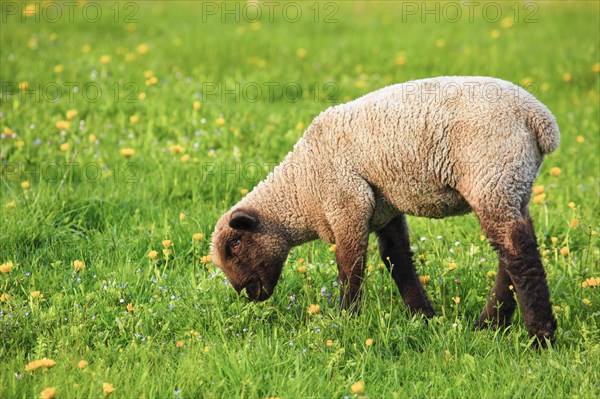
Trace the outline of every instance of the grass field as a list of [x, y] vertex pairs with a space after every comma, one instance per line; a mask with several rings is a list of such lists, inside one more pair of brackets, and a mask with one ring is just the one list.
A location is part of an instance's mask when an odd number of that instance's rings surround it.
[[[1, 109], [0, 254], [0, 398], [53, 397], [79, 397], [145, 397], [178, 398], [223, 397], [257, 398], [342, 397], [553, 397], [591, 398], [600, 396], [600, 288], [592, 286], [600, 281], [599, 155], [600, 9], [597, 2], [477, 3], [470, 9], [457, 3], [388, 2], [374, 3], [240, 3], [236, 19], [235, 3], [149, 2], [24, 3], [3, 1], [0, 48]], [[561, 146], [542, 166], [531, 209], [559, 326], [555, 348], [544, 351], [533, 350], [519, 313], [507, 332], [475, 331], [472, 327], [491, 287], [498, 259], [481, 233], [475, 215], [439, 220], [409, 218], [416, 261], [438, 315], [429, 323], [408, 314], [392, 280], [378, 258], [375, 240], [370, 243], [363, 312], [353, 318], [337, 309], [337, 272], [332, 250], [319, 241], [293, 249], [274, 297], [263, 303], [252, 303], [237, 295], [208, 257], [210, 235], [217, 219], [270, 171], [287, 153], [319, 111], [389, 84], [438, 75], [491, 75], [527, 87], [554, 112], [562, 132]], [[319, 313], [308, 313], [311, 304], [319, 304]], [[30, 363], [47, 357], [53, 362]]]

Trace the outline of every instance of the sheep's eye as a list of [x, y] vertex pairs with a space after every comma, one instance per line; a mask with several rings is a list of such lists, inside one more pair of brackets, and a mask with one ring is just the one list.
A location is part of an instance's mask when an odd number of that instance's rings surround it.
[[235, 254], [239, 248], [241, 241], [240, 239], [234, 239], [230, 241], [228, 247], [229, 251], [231, 254]]

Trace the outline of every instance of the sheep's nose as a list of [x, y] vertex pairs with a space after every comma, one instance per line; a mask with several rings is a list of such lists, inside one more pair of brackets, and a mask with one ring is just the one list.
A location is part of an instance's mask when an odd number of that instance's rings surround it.
[[262, 287], [261, 283], [259, 279], [253, 279], [244, 287], [246, 290], [248, 297], [252, 300], [259, 300], [261, 296]]

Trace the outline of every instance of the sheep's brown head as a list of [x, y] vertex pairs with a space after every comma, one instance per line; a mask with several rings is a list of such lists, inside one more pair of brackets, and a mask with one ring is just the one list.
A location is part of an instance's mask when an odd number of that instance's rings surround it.
[[257, 212], [247, 209], [232, 209], [220, 218], [217, 224], [212, 237], [211, 249], [213, 262], [225, 273], [231, 284], [238, 293], [245, 289], [250, 299], [261, 301], [268, 299], [272, 294], [280, 276], [283, 265], [290, 250], [290, 246], [284, 235], [266, 221], [261, 219]]

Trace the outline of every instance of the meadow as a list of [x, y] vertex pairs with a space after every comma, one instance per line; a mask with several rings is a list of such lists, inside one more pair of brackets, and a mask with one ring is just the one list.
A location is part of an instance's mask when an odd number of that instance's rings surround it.
[[[145, 2], [2, 2], [0, 49], [0, 164], [0, 398], [133, 398], [258, 398], [553, 397], [591, 398], [600, 396], [600, 147], [600, 7], [597, 2], [473, 2], [469, 9], [460, 3], [386, 2]], [[534, 350], [518, 311], [512, 326], [504, 331], [475, 331], [473, 327], [493, 283], [498, 261], [473, 215], [437, 220], [409, 217], [415, 261], [438, 315], [428, 323], [406, 312], [396, 287], [378, 257], [375, 239], [371, 239], [362, 312], [354, 316], [338, 310], [335, 256], [330, 246], [318, 241], [293, 249], [274, 295], [264, 303], [253, 303], [236, 293], [209, 258], [209, 242], [214, 223], [288, 153], [313, 118], [326, 108], [390, 84], [439, 75], [488, 75], [511, 81], [532, 91], [556, 116], [562, 135], [559, 150], [547, 157], [536, 182], [531, 208], [559, 329], [552, 349]]]

